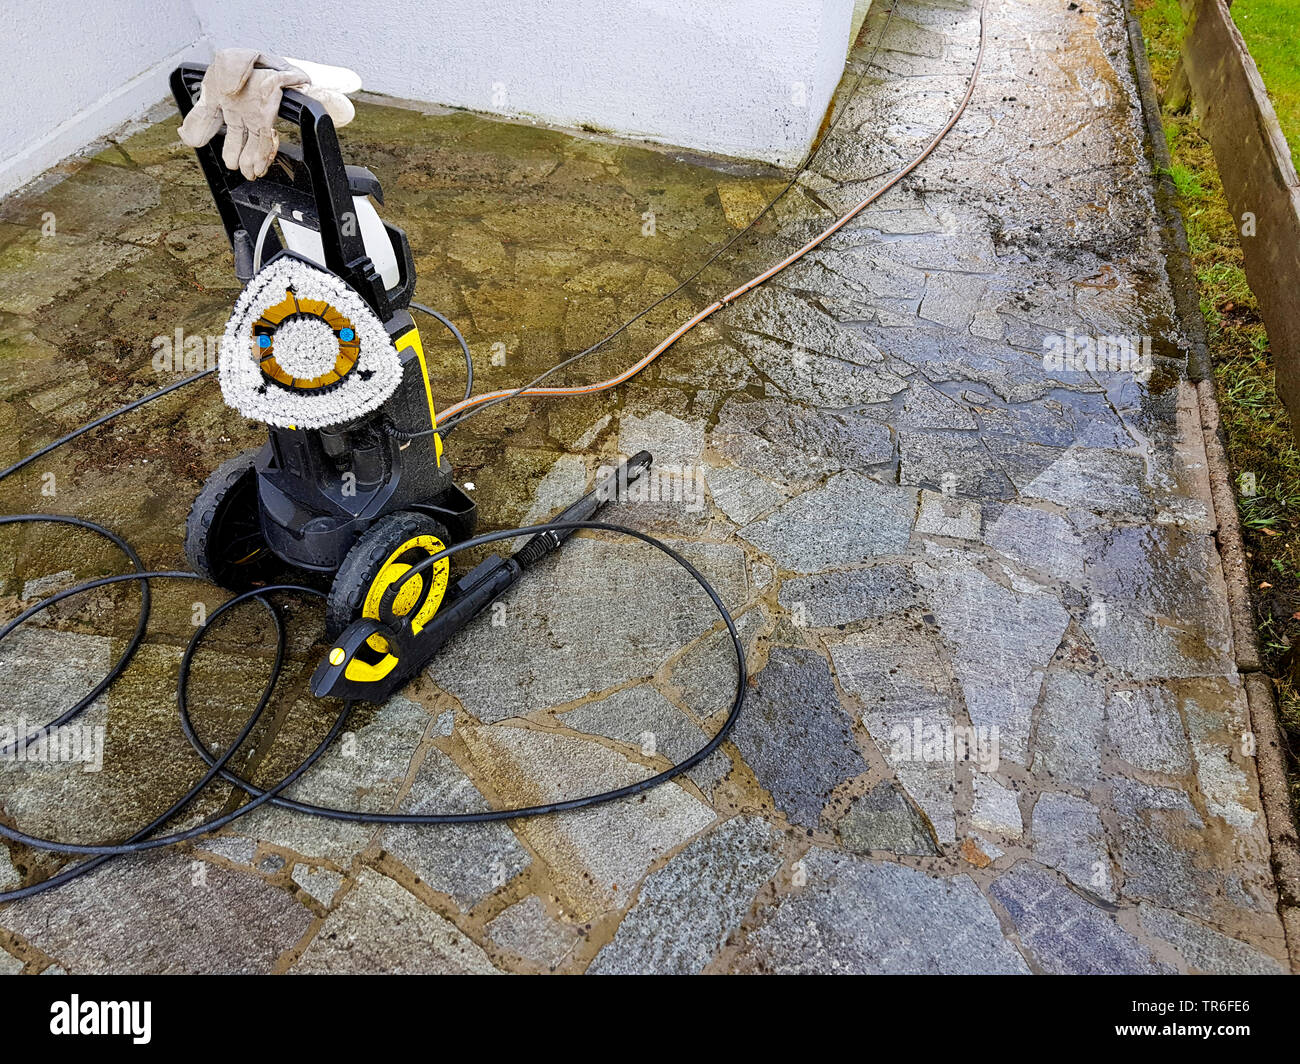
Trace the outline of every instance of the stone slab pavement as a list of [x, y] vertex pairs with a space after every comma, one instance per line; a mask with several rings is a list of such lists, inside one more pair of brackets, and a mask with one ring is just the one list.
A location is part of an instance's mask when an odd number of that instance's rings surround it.
[[[545, 449], [533, 518], [551, 512], [615, 455], [650, 445], [664, 470], [657, 494], [623, 508], [621, 518], [671, 539], [708, 575], [737, 616], [752, 674], [748, 705], [729, 742], [682, 780], [623, 803], [507, 824], [424, 829], [338, 825], [266, 809], [185, 850], [114, 862], [61, 890], [0, 910], [0, 961], [7, 970], [602, 972], [1284, 972], [1286, 957], [1241, 677], [1237, 674], [1193, 386], [1165, 267], [1121, 5], [1115, 0], [989, 0], [984, 71], [968, 111], [925, 166], [815, 253], [742, 301], [610, 401], [583, 408], [559, 455]], [[630, 539], [578, 538], [488, 620], [453, 643], [416, 685], [367, 718], [295, 791], [297, 797], [403, 811], [470, 810], [570, 797], [640, 779], [695, 750], [720, 725], [734, 682], [728, 648], [685, 574]], [[821, 228], [912, 155], [946, 120], [965, 88], [978, 42], [978, 7], [966, 0], [879, 0], [868, 17], [840, 94], [845, 117], [736, 271], [743, 278]], [[5, 815], [38, 817], [40, 804], [22, 787]], [[0, 859], [0, 886], [20, 873]]]

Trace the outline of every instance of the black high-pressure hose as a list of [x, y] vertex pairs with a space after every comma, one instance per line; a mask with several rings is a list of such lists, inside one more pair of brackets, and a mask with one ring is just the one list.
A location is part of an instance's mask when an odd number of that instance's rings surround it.
[[[183, 734], [209, 768], [200, 778], [162, 813], [120, 842], [77, 844], [42, 838], [0, 824], [0, 836], [36, 849], [90, 857], [38, 883], [0, 893], [0, 902], [14, 901], [48, 890], [89, 872], [113, 856], [142, 852], [190, 840], [222, 828], [266, 803], [331, 820], [376, 824], [427, 824], [474, 823], [528, 817], [583, 808], [635, 795], [679, 776], [713, 753], [730, 732], [742, 708], [747, 680], [743, 648], [734, 621], [719, 594], [687, 559], [656, 538], [634, 529], [598, 521], [569, 521], [496, 531], [465, 540], [429, 559], [430, 564], [474, 547], [546, 531], [587, 529], [628, 535], [663, 551], [691, 575], [719, 611], [735, 651], [738, 669], [736, 692], [723, 726], [703, 747], [673, 767], [623, 787], [564, 801], [519, 808], [472, 813], [382, 814], [300, 802], [280, 796], [320, 759], [342, 731], [356, 703], [345, 701], [323, 741], [302, 761], [276, 784], [262, 790], [227, 767], [254, 729], [270, 701], [283, 667], [286, 634], [280, 616], [266, 596], [284, 591], [321, 597], [319, 590], [287, 583], [246, 591], [222, 604], [196, 629], [178, 669], [177, 700]], [[215, 755], [196, 733], [188, 710], [187, 687], [193, 656], [212, 625], [230, 609], [253, 598], [270, 611], [276, 630], [276, 649], [271, 671], [250, 717], [222, 754]], [[92, 521], [65, 515], [23, 514], [0, 516], [0, 524], [53, 523], [90, 531], [109, 540], [129, 559], [134, 571], [80, 583], [37, 601], [0, 629], [0, 642], [19, 625], [61, 601], [97, 588], [131, 582], [141, 583], [140, 621], [121, 656], [92, 691], [49, 723], [0, 750], [0, 757], [10, 756], [40, 735], [75, 719], [121, 675], [143, 642], [151, 607], [150, 582], [157, 579], [203, 580], [190, 571], [147, 571], [137, 553], [123, 537]], [[184, 830], [158, 836], [164, 825], [181, 815], [217, 777], [248, 794], [250, 800], [231, 811]], [[0, 482], [64, 444], [109, 421], [208, 375], [208, 370], [160, 389], [105, 415], [52, 442], [0, 472]]]
[[450, 319], [434, 309], [418, 302], [412, 301], [409, 305], [411, 309], [419, 311], [434, 318], [449, 330], [458, 343], [462, 351], [466, 367], [466, 381], [464, 399], [467, 400], [472, 396], [474, 379], [474, 370], [471, 353], [468, 345], [460, 331]]
[[[466, 367], [466, 384], [463, 402], [468, 402], [472, 395], [474, 372], [472, 357], [469, 347], [462, 334], [451, 320], [439, 312], [423, 304], [412, 301], [408, 306], [434, 318], [449, 330], [458, 343], [462, 351]], [[395, 438], [405, 441], [429, 436], [440, 430], [436, 424], [427, 429], [406, 429], [393, 425], [384, 419], [382, 423], [385, 431]], [[444, 440], [449, 436], [449, 430], [444, 429], [440, 432]]]

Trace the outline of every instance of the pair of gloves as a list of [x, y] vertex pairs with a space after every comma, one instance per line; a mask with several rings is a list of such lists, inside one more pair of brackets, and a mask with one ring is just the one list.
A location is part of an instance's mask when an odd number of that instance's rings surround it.
[[198, 101], [179, 128], [180, 139], [190, 147], [202, 147], [225, 125], [226, 129], [222, 160], [227, 169], [238, 169], [248, 181], [263, 176], [278, 152], [279, 138], [275, 126], [283, 90], [290, 87], [321, 102], [339, 127], [350, 121], [356, 112], [347, 96], [332, 87], [313, 85], [311, 76], [292, 62], [250, 49], [224, 49], [217, 51], [204, 76]]

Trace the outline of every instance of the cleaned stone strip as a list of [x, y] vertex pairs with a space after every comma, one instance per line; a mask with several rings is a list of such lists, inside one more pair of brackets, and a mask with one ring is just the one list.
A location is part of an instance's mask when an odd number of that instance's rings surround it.
[[1204, 323], [1197, 307], [1184, 305], [1196, 286], [1185, 231], [1174, 204], [1168, 170], [1170, 161], [1142, 34], [1129, 0], [1125, 0], [1125, 12], [1132, 59], [1160, 189], [1160, 207], [1165, 217], [1166, 263], [1183, 321], [1190, 334], [1189, 374], [1196, 384], [1206, 458], [1233, 631], [1235, 661], [1245, 683], [1256, 746], [1257, 773], [1280, 897], [1279, 907], [1293, 971], [1300, 972], [1300, 843], [1290, 809], [1289, 794], [1271, 681], [1263, 675], [1249, 584], [1249, 570], [1241, 537], [1237, 508], [1205, 337]]
[[1255, 738], [1257, 775], [1273, 857], [1272, 862], [1279, 892], [1279, 908], [1293, 972], [1300, 973], [1300, 843], [1290, 806], [1289, 789], [1271, 678], [1264, 673], [1254, 625], [1248, 566], [1241, 537], [1237, 510], [1213, 380], [1202, 380], [1197, 386], [1212, 498], [1218, 527], [1217, 536], [1228, 595], [1238, 670], [1243, 674], [1250, 712], [1251, 728]]
[[1190, 333], [1189, 374], [1196, 384], [1220, 557], [1223, 564], [1233, 630], [1235, 659], [1245, 684], [1256, 747], [1257, 776], [1273, 855], [1273, 866], [1279, 891], [1279, 908], [1293, 972], [1300, 973], [1300, 844], [1290, 806], [1289, 791], [1271, 680], [1262, 671], [1246, 559], [1209, 356], [1203, 319], [1194, 303], [1185, 306], [1197, 287], [1187, 240], [1168, 171], [1171, 162], [1141, 30], [1130, 0], [1124, 0], [1130, 50], [1154, 161], [1161, 210], [1165, 218], [1167, 268], [1184, 324]]

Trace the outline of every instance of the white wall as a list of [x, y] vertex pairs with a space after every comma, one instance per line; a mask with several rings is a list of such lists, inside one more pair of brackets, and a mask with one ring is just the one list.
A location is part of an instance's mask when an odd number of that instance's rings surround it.
[[167, 75], [181, 59], [201, 54], [201, 24], [189, 0], [9, 0], [0, 6], [0, 42], [4, 42], [4, 56], [0, 66], [0, 195], [24, 184], [60, 160], [137, 115], [167, 95]]
[[862, 12], [862, 0], [739, 0], [293, 0], [11, 0], [0, 7], [0, 37], [6, 52], [0, 67], [0, 196], [168, 96], [167, 75], [182, 58], [208, 58], [212, 48], [239, 45], [352, 67], [360, 72], [368, 91], [575, 126], [729, 155], [794, 165], [812, 142], [843, 69], [855, 6]]
[[816, 133], [844, 66], [855, 0], [440, 0], [416, 4], [408, 0], [280, 0], [195, 0], [204, 31], [215, 46], [246, 45], [358, 69], [368, 90], [395, 96], [538, 119], [566, 126], [591, 125], [603, 131], [725, 154], [791, 164], [798, 161]]

